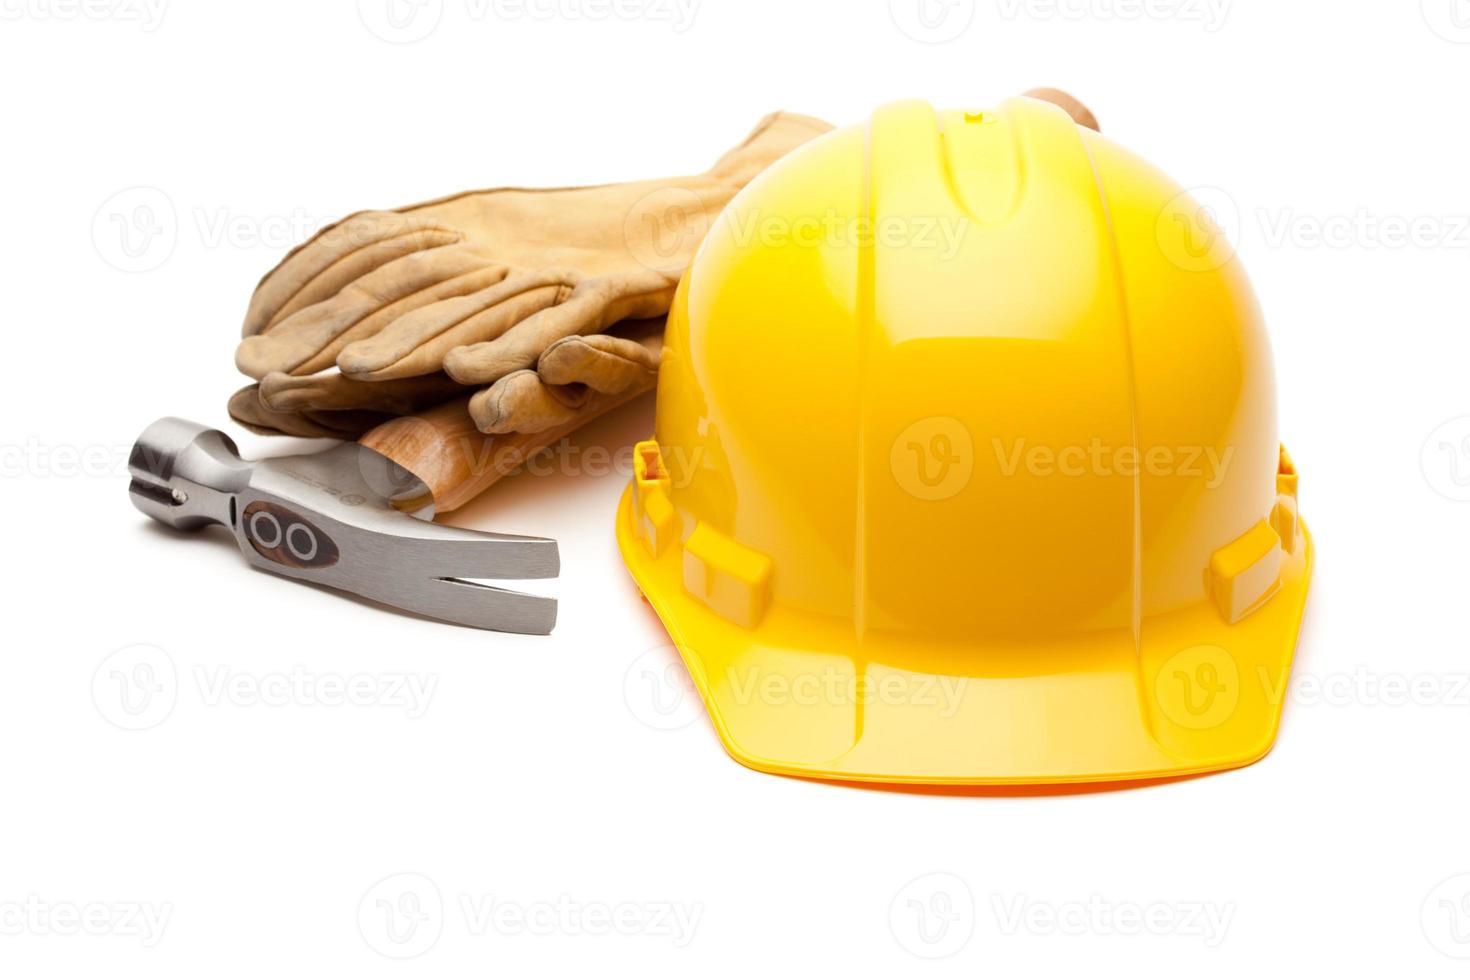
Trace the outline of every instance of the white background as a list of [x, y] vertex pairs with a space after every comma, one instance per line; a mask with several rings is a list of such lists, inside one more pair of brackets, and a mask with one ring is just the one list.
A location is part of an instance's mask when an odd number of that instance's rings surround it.
[[[637, 0], [600, 19], [569, 0], [505, 4], [428, 0], [399, 33], [385, 26], [386, 0], [332, 3], [0, 0], [0, 77], [3, 81], [3, 515], [7, 625], [0, 682], [0, 974], [9, 977], [384, 976], [1165, 976], [1218, 977], [1348, 969], [1363, 975], [1464, 976], [1469, 940], [1470, 874], [1465, 539], [1470, 528], [1469, 131], [1470, 5], [1461, 0], [1331, 2], [1063, 0], [934, 0], [926, 29], [913, 1]], [[1149, 788], [1062, 794], [884, 792], [759, 775], [727, 759], [696, 700], [649, 700], [648, 679], [678, 677], [663, 633], [621, 568], [610, 522], [627, 470], [506, 483], [457, 516], [468, 525], [560, 539], [562, 623], [550, 639], [495, 635], [424, 622], [248, 570], [225, 537], [168, 533], [129, 507], [123, 456], [142, 426], [164, 413], [223, 424], [238, 325], [255, 280], [322, 220], [477, 186], [575, 184], [698, 171], [778, 106], [850, 124], [895, 97], [977, 108], [1037, 83], [1071, 88], [1095, 109], [1106, 131], [1188, 185], [1211, 190], [1266, 308], [1278, 366], [1282, 433], [1302, 472], [1302, 508], [1318, 539], [1318, 566], [1279, 743], [1267, 760], [1241, 771]], [[652, 429], [648, 399], [584, 432], [575, 445], [626, 446]], [[278, 683], [360, 678], [375, 692], [365, 704], [325, 704], [311, 689]], [[124, 254], [117, 219], [157, 232]], [[633, 934], [593, 934], [599, 912], [616, 911]], [[405, 704], [392, 684], [432, 684], [426, 700]], [[1141, 909], [1159, 934], [1116, 927]]]

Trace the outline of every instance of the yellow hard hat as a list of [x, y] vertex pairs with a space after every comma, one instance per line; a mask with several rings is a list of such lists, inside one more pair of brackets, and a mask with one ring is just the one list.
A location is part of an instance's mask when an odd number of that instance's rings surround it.
[[1042, 101], [1016, 97], [993, 110], [940, 112], [912, 100], [879, 108], [866, 124], [835, 131], [784, 158], [737, 196], [711, 229], [674, 300], [658, 391], [655, 439], [637, 446], [634, 479], [619, 508], [616, 531], [625, 562], [677, 645], [729, 753], [758, 770], [832, 779], [928, 783], [1039, 783], [1156, 778], [1246, 765], [1265, 755], [1274, 740], [1311, 572], [1312, 544], [1296, 510], [1296, 473], [1278, 441], [1272, 360], [1258, 307], [1241, 267], [1206, 211], [1150, 165]]

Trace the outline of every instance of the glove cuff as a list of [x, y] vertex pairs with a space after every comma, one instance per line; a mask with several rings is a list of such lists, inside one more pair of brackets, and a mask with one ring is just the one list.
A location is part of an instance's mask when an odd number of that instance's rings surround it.
[[725, 153], [710, 170], [710, 174], [740, 186], [746, 184], [769, 165], [795, 148], [833, 129], [832, 125], [814, 117], [788, 112], [775, 112], [764, 117], [742, 143]]

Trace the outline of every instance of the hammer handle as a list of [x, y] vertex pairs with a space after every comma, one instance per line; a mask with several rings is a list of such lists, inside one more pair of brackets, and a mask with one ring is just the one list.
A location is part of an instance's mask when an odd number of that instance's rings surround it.
[[[416, 415], [393, 419], [369, 431], [359, 441], [410, 472], [426, 485], [437, 513], [447, 513], [464, 505], [503, 477], [521, 467], [535, 453], [555, 443], [587, 423], [653, 388], [651, 381], [612, 395], [596, 393], [567, 421], [537, 433], [484, 434], [477, 429], [468, 411], [468, 397], [457, 399]], [[394, 503], [402, 510], [416, 510], [430, 502], [424, 496]]]

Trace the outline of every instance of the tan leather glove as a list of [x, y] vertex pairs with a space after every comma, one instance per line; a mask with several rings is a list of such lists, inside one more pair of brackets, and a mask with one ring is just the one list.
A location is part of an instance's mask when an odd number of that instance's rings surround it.
[[[831, 128], [820, 120], [775, 113], [703, 177], [551, 191], [501, 190], [444, 199], [398, 212], [362, 213], [327, 229], [289, 255], [258, 287], [244, 328], [247, 338], [264, 333], [274, 342], [255, 352], [257, 373], [273, 363], [296, 373], [275, 370], [231, 398], [231, 416], [257, 431], [352, 438], [392, 416], [417, 412], [461, 394], [460, 382], [441, 371], [400, 377], [395, 369], [372, 368], [354, 376], [331, 369], [331, 361], [357, 338], [409, 330], [398, 321], [421, 309], [424, 315], [458, 312], [443, 299], [476, 293], [477, 275], [487, 275], [503, 287], [510, 275], [497, 267], [444, 278], [446, 256], [452, 261], [467, 238], [462, 228], [432, 226], [427, 219], [438, 210], [473, 197], [490, 200], [481, 214], [502, 213], [512, 219], [497, 237], [510, 260], [522, 245], [534, 253], [588, 249], [588, 243], [558, 241], [559, 229], [592, 227], [593, 237], [619, 256], [619, 243], [608, 238], [614, 216], [567, 215], [568, 201], [628, 200], [627, 188], [650, 189], [624, 217], [622, 251], [649, 270], [669, 272], [667, 295], [714, 213], [706, 207], [711, 196], [722, 204], [755, 173], [795, 145]], [[485, 433], [538, 432], [566, 424], [595, 406], [599, 396], [650, 388], [656, 379], [662, 319], [632, 322], [612, 335], [565, 335], [551, 341], [529, 367], [509, 371], [471, 400], [471, 413]], [[519, 328], [504, 328], [491, 342], [479, 342], [465, 369], [465, 379], [497, 375], [482, 364], [508, 349]], [[1097, 129], [1096, 119], [1083, 103], [1057, 89], [1033, 89], [1024, 94], [1058, 104], [1081, 125]], [[394, 277], [413, 274], [430, 283], [427, 293], [407, 292]], [[512, 322], [517, 310], [484, 308], [472, 320], [491, 312]], [[522, 345], [533, 352], [544, 339], [528, 329]], [[401, 258], [415, 256], [433, 261], [411, 268]], [[451, 334], [477, 326], [460, 322], [448, 327]], [[539, 313], [551, 311], [532, 302], [531, 327]], [[241, 356], [252, 357], [247, 340]]]
[[278, 411], [266, 408], [261, 402], [257, 385], [251, 385], [234, 392], [228, 403], [228, 412], [232, 418], [248, 430], [263, 435], [287, 435], [308, 438], [331, 438], [353, 440], [380, 424], [393, 418], [395, 414], [361, 410], [312, 411]]
[[[236, 365], [262, 383], [232, 398], [232, 413], [244, 423], [287, 431], [298, 417], [307, 429], [327, 425], [339, 412], [408, 412], [451, 396], [454, 385], [483, 385], [537, 365], [544, 351], [563, 338], [596, 333], [623, 319], [659, 317], [667, 311], [674, 287], [712, 219], [741, 187], [775, 159], [831, 127], [810, 117], [779, 113], [766, 117], [744, 142], [701, 176], [557, 190], [504, 189], [459, 195], [397, 211], [359, 213], [325, 230], [293, 252], [259, 284], [247, 315]], [[628, 364], [613, 373], [635, 374], [648, 366], [647, 348], [598, 340], [585, 349]], [[477, 395], [475, 415], [500, 426], [508, 416], [530, 420], [524, 396], [509, 415], [502, 410], [508, 391]]]
[[554, 342], [542, 353], [534, 369], [522, 369], [506, 375], [470, 400], [470, 413], [480, 431], [493, 434], [516, 432], [535, 433], [570, 422], [591, 401], [605, 395], [634, 395], [655, 388], [663, 339], [664, 318], [618, 324], [616, 333], [566, 337]]
[[[390, 417], [413, 414], [464, 394], [468, 390], [441, 373], [387, 382], [356, 382], [334, 373], [300, 377], [277, 374], [267, 376], [259, 385], [250, 385], [237, 391], [228, 402], [229, 415], [249, 429], [262, 434], [285, 434], [306, 437], [354, 438]], [[267, 393], [276, 393], [276, 398], [266, 398]]]

